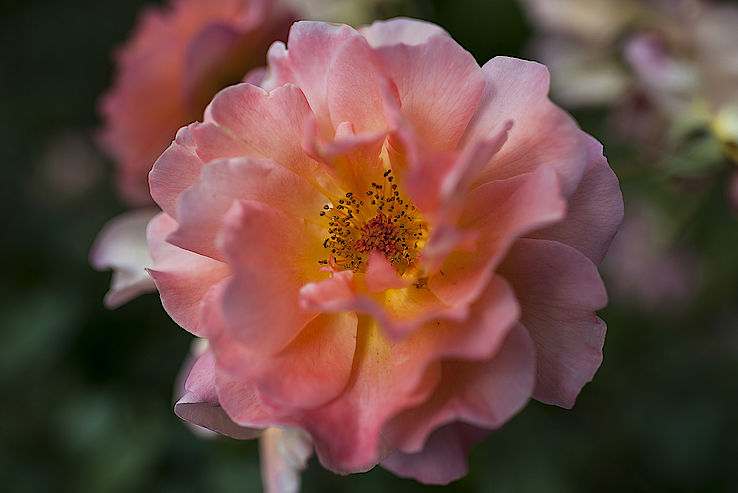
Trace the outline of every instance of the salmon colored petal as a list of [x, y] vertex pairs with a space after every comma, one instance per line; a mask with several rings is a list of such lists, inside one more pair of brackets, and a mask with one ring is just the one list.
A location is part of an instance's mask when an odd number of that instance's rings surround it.
[[[365, 471], [374, 466], [386, 453], [381, 437], [381, 429], [385, 421], [400, 410], [422, 402], [433, 389], [438, 381], [438, 366], [430, 367], [420, 382], [407, 380], [402, 372], [397, 370], [392, 351], [392, 345], [382, 334], [380, 329], [368, 317], [360, 317], [357, 338], [357, 346], [352, 375], [347, 387], [340, 397], [323, 407], [302, 412], [299, 421], [300, 426], [306, 429], [313, 438], [319, 459], [324, 466], [336, 472], [343, 473]], [[335, 428], [340, 422], [340, 434]]]
[[511, 330], [495, 354], [488, 361], [445, 361], [442, 366], [440, 383], [430, 398], [419, 406], [399, 413], [385, 427], [385, 438], [403, 452], [414, 453], [423, 449], [426, 439], [435, 428], [457, 421], [462, 421], [488, 429], [494, 429], [502, 425], [521, 409], [530, 397], [535, 384], [535, 353], [532, 341], [524, 327], [518, 325]]
[[110, 288], [104, 299], [104, 303], [107, 308], [115, 308], [127, 302], [142, 293], [151, 292], [156, 289], [153, 281], [146, 270], [152, 263], [146, 238], [146, 231], [147, 225], [157, 212], [155, 209], [137, 209], [115, 217], [108, 222], [98, 234], [91, 249], [90, 262], [93, 267], [98, 270], [114, 269]]
[[328, 200], [309, 183], [291, 171], [268, 160], [248, 158], [220, 159], [209, 163], [203, 169], [199, 183], [180, 194], [178, 202], [179, 227], [167, 240], [180, 247], [223, 261], [223, 253], [219, 251], [215, 243], [216, 237], [222, 226], [224, 216], [235, 200], [253, 200], [262, 202], [294, 216], [308, 219], [314, 218]]
[[496, 265], [501, 261], [508, 249], [517, 238], [564, 218], [566, 205], [560, 195], [557, 176], [550, 168], [542, 167], [534, 173], [484, 184], [470, 193], [460, 222], [468, 229], [479, 231], [478, 247], [476, 252], [456, 251], [447, 257], [439, 272], [429, 280], [429, 289], [448, 305], [468, 304], [478, 297]]
[[287, 49], [280, 43], [269, 50], [269, 68], [267, 77], [264, 83], [264, 88], [272, 88], [291, 83], [300, 87], [317, 118], [321, 129], [331, 134], [333, 129], [331, 124], [326, 83], [326, 77], [333, 62], [336, 50], [349, 38], [360, 36], [354, 29], [348, 26], [306, 21], [302, 21], [294, 23], [288, 36]]
[[263, 398], [273, 404], [293, 408], [313, 408], [322, 405], [338, 396], [348, 384], [356, 345], [357, 315], [351, 312], [334, 315], [321, 315], [310, 322], [286, 348], [259, 366], [254, 379]]
[[554, 241], [521, 239], [511, 249], [499, 271], [513, 286], [522, 308], [521, 322], [528, 330], [536, 348], [536, 387], [532, 397], [543, 402], [568, 408], [572, 407], [577, 396], [583, 386], [591, 380], [602, 360], [602, 350], [606, 328], [604, 322], [596, 316], [595, 311], [604, 307], [607, 299], [603, 284], [595, 267], [590, 260], [574, 248]]
[[392, 80], [397, 89], [402, 111], [428, 147], [437, 150], [454, 150], [475, 111], [485, 85], [484, 75], [474, 58], [446, 34], [429, 36], [422, 44], [409, 45], [403, 44], [376, 47], [375, 52], [383, 74]]
[[341, 122], [336, 129], [336, 134], [334, 140], [326, 140], [318, 129], [316, 120], [313, 116], [306, 118], [306, 128], [303, 143], [303, 150], [312, 158], [327, 165], [330, 170], [343, 185], [343, 189], [354, 190], [369, 190], [369, 184], [384, 172], [383, 164], [380, 158], [386, 137], [386, 132], [365, 133], [357, 136], [351, 122]]
[[468, 468], [466, 457], [473, 446], [489, 435], [489, 431], [466, 424], [457, 422], [450, 424], [438, 429], [431, 434], [423, 450], [419, 452], [407, 454], [397, 451], [382, 461], [382, 466], [400, 477], [412, 478], [427, 484], [433, 484], [444, 485], [459, 479], [467, 474]]
[[307, 157], [302, 151], [301, 145], [304, 132], [304, 120], [310, 113], [310, 108], [301, 90], [297, 87], [290, 85], [279, 87], [269, 92], [250, 84], [242, 83], [225, 89], [217, 94], [205, 112], [205, 122], [211, 122], [224, 127], [243, 142], [249, 150], [248, 156], [253, 157], [270, 159], [296, 173], [309, 181], [314, 182], [319, 171], [319, 164]]
[[192, 135], [193, 129], [198, 127], [199, 123], [194, 123], [179, 130], [174, 141], [155, 162], [149, 176], [149, 180], [152, 197], [165, 213], [177, 220], [177, 209], [176, 204], [178, 196], [186, 189], [198, 181], [203, 163], [195, 152], [196, 146]]
[[439, 35], [449, 36], [447, 32], [439, 26], [431, 23], [419, 20], [406, 18], [396, 18], [384, 21], [375, 21], [370, 25], [359, 28], [359, 32], [364, 36], [373, 48], [403, 44], [411, 46], [420, 45], [426, 43], [431, 37]]
[[211, 351], [206, 351], [197, 360], [192, 368], [185, 384], [186, 393], [175, 405], [174, 410], [177, 415], [184, 420], [197, 425], [237, 439], [250, 439], [259, 436], [263, 431], [258, 428], [242, 427], [233, 422], [220, 405], [218, 399], [215, 387], [215, 361]]
[[411, 284], [412, 280], [401, 278], [390, 262], [386, 258], [385, 256], [375, 251], [369, 253], [367, 261], [367, 269], [365, 277], [365, 283], [370, 292], [379, 292], [391, 289], [405, 288]]
[[602, 145], [593, 138], [589, 138], [591, 156], [589, 166], [577, 189], [568, 201], [569, 209], [566, 217], [563, 221], [532, 234], [532, 238], [555, 240], [570, 245], [582, 252], [597, 266], [602, 261], [623, 218], [624, 210], [622, 196], [617, 178], [602, 154]]
[[520, 310], [513, 291], [507, 282], [495, 275], [491, 280], [477, 303], [473, 305], [468, 318], [460, 322], [440, 320], [428, 322], [408, 338], [396, 343], [393, 348], [393, 356], [401, 363], [399, 368], [408, 380], [421, 379], [426, 369], [436, 361], [450, 359], [467, 360], [481, 360], [490, 358], [498, 349], [520, 316]]
[[273, 354], [284, 348], [316, 314], [300, 309], [299, 302], [299, 291], [302, 286], [326, 276], [318, 272], [318, 259], [322, 257], [323, 249], [318, 228], [261, 202], [249, 201], [237, 201], [226, 214], [220, 242], [220, 247], [233, 271], [233, 278], [224, 295], [223, 303], [225, 319], [234, 338], [247, 344], [251, 350], [265, 354]]
[[476, 113], [470, 123], [462, 140], [462, 146], [478, 140], [489, 138], [492, 131], [499, 128], [508, 120], [512, 120], [514, 125], [502, 150], [492, 160], [477, 180], [477, 184], [492, 180], [498, 180], [533, 171], [544, 165], [553, 166], [560, 178], [564, 195], [568, 197], [574, 192], [588, 164], [587, 137], [568, 114], [553, 104], [547, 97], [549, 86], [549, 73], [545, 66], [532, 62], [506, 57], [495, 57], [482, 67], [487, 83]]
[[378, 81], [379, 75], [377, 68], [374, 62], [374, 55], [365, 38], [357, 34], [349, 37], [336, 49], [325, 81], [327, 102], [331, 121], [334, 127], [345, 121], [350, 121], [358, 134], [380, 132], [386, 129], [382, 100]]
[[231, 273], [229, 267], [225, 264], [189, 251], [183, 250], [167, 242], [166, 238], [176, 227], [176, 222], [164, 213], [160, 213], [148, 225], [147, 237], [154, 266], [148, 271], [160, 292], [163, 307], [175, 322], [190, 332], [201, 337], [207, 337], [206, 332], [200, 323], [200, 303], [210, 288]]

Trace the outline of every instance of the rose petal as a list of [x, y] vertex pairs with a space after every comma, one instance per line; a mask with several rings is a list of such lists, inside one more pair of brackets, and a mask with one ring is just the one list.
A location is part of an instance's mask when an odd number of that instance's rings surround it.
[[210, 288], [230, 274], [230, 270], [226, 264], [177, 247], [167, 242], [166, 238], [176, 227], [176, 222], [163, 212], [149, 222], [147, 237], [153, 261], [153, 268], [148, 270], [160, 293], [163, 307], [176, 323], [195, 335], [205, 337], [207, 333], [200, 322], [200, 303]]
[[174, 410], [177, 415], [184, 420], [197, 425], [237, 439], [250, 439], [259, 436], [263, 430], [239, 426], [233, 422], [219, 404], [214, 382], [215, 368], [215, 363], [212, 352], [208, 350], [199, 357], [192, 368], [185, 384], [186, 393], [175, 405]]
[[223, 224], [223, 217], [235, 200], [257, 200], [295, 216], [314, 220], [328, 200], [310, 184], [295, 173], [268, 160], [248, 158], [232, 158], [218, 160], [207, 164], [202, 171], [200, 182], [182, 193], [178, 201], [179, 227], [167, 240], [180, 247], [223, 261], [223, 253], [219, 251], [215, 243], [216, 237]]
[[112, 309], [122, 305], [140, 294], [153, 291], [157, 288], [146, 270], [152, 263], [146, 238], [146, 226], [158, 211], [154, 209], [138, 209], [115, 217], [108, 222], [98, 234], [90, 251], [90, 262], [95, 269], [100, 270], [113, 269], [113, 275], [110, 288], [104, 299], [105, 306]]
[[595, 311], [604, 307], [607, 299], [603, 284], [595, 267], [590, 260], [577, 250], [561, 243], [543, 240], [523, 239], [517, 241], [498, 270], [513, 286], [522, 308], [521, 322], [530, 332], [536, 351], [536, 387], [532, 397], [543, 402], [571, 408], [580, 390], [593, 376], [602, 361], [602, 349], [606, 328], [604, 322], [596, 316]]
[[514, 125], [509, 133], [507, 142], [500, 152], [496, 154], [477, 180], [477, 184], [506, 178], [533, 171], [543, 165], [553, 166], [561, 180], [563, 193], [567, 198], [574, 192], [588, 164], [588, 151], [586, 137], [569, 115], [552, 103], [547, 96], [549, 85], [549, 72], [543, 65], [513, 58], [495, 57], [482, 67], [487, 83], [476, 112], [464, 134], [461, 145], [465, 146], [479, 139], [487, 139], [507, 121], [512, 120]]
[[303, 285], [324, 278], [324, 274], [318, 272], [318, 261], [324, 252], [321, 241], [320, 228], [265, 204], [253, 201], [236, 201], [224, 217], [224, 225], [220, 239], [220, 247], [233, 271], [234, 276], [224, 295], [224, 315], [228, 323], [228, 328], [236, 339], [248, 344], [253, 350], [265, 354], [273, 354], [286, 346], [315, 315], [299, 308], [299, 291]]
[[623, 202], [617, 178], [602, 154], [602, 145], [591, 137], [589, 143], [591, 155], [590, 163], [577, 189], [568, 201], [568, 211], [565, 220], [534, 233], [529, 237], [554, 240], [570, 245], [582, 252], [596, 265], [602, 261], [623, 218]]

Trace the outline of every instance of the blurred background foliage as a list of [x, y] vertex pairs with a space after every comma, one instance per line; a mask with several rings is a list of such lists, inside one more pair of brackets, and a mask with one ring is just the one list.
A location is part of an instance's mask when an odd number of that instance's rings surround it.
[[[111, 275], [92, 271], [87, 258], [91, 243], [105, 221], [126, 209], [113, 191], [111, 162], [96, 148], [97, 98], [111, 84], [111, 52], [130, 34], [143, 0], [5, 0], [0, 6], [0, 134], [2, 239], [0, 246], [2, 336], [0, 344], [0, 478], [3, 492], [261, 491], [256, 442], [197, 438], [172, 412], [172, 389], [189, 348], [192, 337], [176, 326], [162, 310], [157, 295], [145, 295], [111, 312], [101, 305]], [[603, 141], [612, 165], [621, 180], [627, 211], [644, 210], [647, 219], [607, 262], [606, 281], [629, 269], [637, 274], [633, 283], [612, 281], [611, 304], [602, 314], [609, 326], [603, 365], [571, 411], [533, 403], [471, 453], [469, 476], [447, 487], [449, 492], [736, 491], [738, 482], [738, 222], [725, 193], [729, 167], [698, 179], [672, 179], [633, 145], [613, 137], [605, 108], [573, 112], [583, 128]], [[413, 15], [441, 24], [482, 63], [497, 54], [525, 57], [532, 30], [518, 3], [512, 0], [411, 0], [385, 3], [378, 16]], [[304, 476], [304, 492], [432, 491], [440, 489], [397, 478], [382, 469], [343, 478], [324, 471], [313, 458]], [[667, 279], [666, 295], [654, 296], [652, 264], [677, 251], [686, 259], [688, 274]], [[646, 258], [630, 243], [655, 236], [661, 249]], [[699, 149], [671, 154], [686, 166], [706, 160]]]

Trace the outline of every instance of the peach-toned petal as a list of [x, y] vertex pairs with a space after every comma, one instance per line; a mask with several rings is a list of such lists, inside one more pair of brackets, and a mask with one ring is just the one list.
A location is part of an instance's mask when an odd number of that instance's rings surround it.
[[441, 381], [431, 397], [419, 406], [399, 413], [385, 426], [385, 435], [390, 442], [404, 452], [414, 453], [422, 449], [427, 438], [435, 428], [457, 421], [463, 421], [491, 430], [502, 425], [518, 412], [531, 396], [535, 381], [535, 354], [533, 344], [525, 328], [519, 325], [511, 329], [502, 345], [488, 361], [444, 361], [441, 371]]
[[286, 50], [281, 43], [269, 49], [269, 66], [267, 78], [264, 82], [264, 87], [270, 89], [291, 82], [301, 88], [318, 120], [322, 130], [331, 130], [326, 78], [334, 59], [336, 50], [350, 37], [361, 37], [355, 30], [345, 25], [341, 26], [318, 22], [302, 21], [294, 23], [290, 31]]
[[215, 244], [216, 235], [222, 226], [222, 218], [235, 200], [253, 200], [265, 203], [297, 217], [314, 218], [328, 200], [313, 187], [313, 186], [296, 174], [268, 160], [248, 158], [220, 159], [209, 163], [203, 169], [199, 183], [180, 194], [178, 202], [179, 227], [167, 240], [180, 247], [220, 260], [224, 258]]
[[415, 19], [403, 18], [396, 18], [383, 21], [375, 21], [370, 25], [359, 28], [359, 32], [364, 36], [373, 48], [379, 48], [383, 46], [389, 46], [401, 44], [412, 46], [424, 44], [433, 36], [441, 35], [448, 36], [447, 32], [439, 26], [431, 23]]
[[260, 439], [260, 456], [262, 479], [265, 493], [298, 493], [300, 489], [300, 472], [306, 468], [308, 460], [312, 454], [312, 443], [309, 435], [302, 429], [291, 427], [270, 427], [265, 429]]
[[563, 221], [532, 234], [531, 238], [548, 239], [558, 241], [574, 247], [585, 254], [596, 266], [602, 261], [623, 218], [623, 202], [617, 178], [602, 154], [602, 146], [591, 137], [589, 141], [591, 154], [590, 163], [577, 189], [568, 201], [568, 213]]
[[317, 228], [264, 203], [252, 201], [236, 201], [226, 215], [220, 241], [220, 247], [233, 271], [234, 276], [224, 295], [224, 313], [230, 331], [236, 339], [248, 344], [254, 351], [272, 354], [286, 346], [316, 314], [299, 308], [299, 290], [304, 284], [326, 277], [318, 271], [318, 261], [321, 257], [323, 250]]
[[195, 152], [196, 146], [192, 135], [193, 129], [197, 128], [198, 123], [194, 123], [179, 130], [174, 141], [155, 162], [149, 176], [149, 180], [152, 197], [165, 213], [176, 220], [177, 212], [176, 204], [178, 196], [186, 189], [198, 181], [203, 163]]
[[343, 189], [354, 190], [364, 190], [369, 189], [370, 183], [378, 178], [384, 171], [380, 157], [386, 137], [386, 132], [365, 133], [356, 136], [352, 122], [342, 122], [337, 126], [335, 138], [327, 141], [317, 127], [317, 121], [311, 116], [306, 119], [305, 135], [303, 141], [303, 150], [312, 158], [327, 165], [329, 169], [343, 185]]
[[355, 35], [348, 37], [336, 50], [327, 75], [325, 84], [327, 101], [330, 118], [334, 127], [345, 121], [350, 121], [357, 133], [376, 132], [384, 130], [386, 126], [383, 111], [383, 107], [378, 80], [379, 74], [374, 63], [374, 54], [363, 36]]
[[174, 410], [177, 415], [184, 420], [197, 425], [237, 439], [250, 439], [259, 436], [263, 430], [256, 428], [242, 427], [233, 422], [220, 405], [218, 399], [215, 387], [215, 363], [212, 352], [208, 350], [199, 357], [192, 368], [185, 384], [186, 393], [175, 405]]
[[500, 272], [513, 286], [522, 308], [521, 322], [528, 330], [536, 348], [536, 385], [533, 397], [543, 402], [569, 408], [573, 406], [576, 397], [581, 389], [592, 377], [602, 361], [602, 349], [606, 328], [604, 322], [596, 316], [595, 311], [604, 307], [607, 301], [605, 290], [596, 268], [589, 259], [572, 247], [554, 241], [521, 239], [513, 247], [500, 268]]
[[533, 171], [543, 165], [553, 166], [560, 178], [563, 192], [566, 198], [574, 192], [588, 164], [588, 151], [586, 137], [569, 115], [548, 100], [549, 78], [548, 70], [540, 64], [506, 57], [495, 57], [482, 67], [487, 83], [476, 113], [470, 123], [462, 140], [462, 145], [481, 139], [487, 139], [509, 119], [515, 124], [509, 133], [507, 143], [496, 155], [477, 179], [477, 184], [492, 180], [498, 180]]
[[365, 277], [365, 283], [370, 292], [378, 292], [393, 289], [405, 288], [411, 284], [412, 280], [401, 278], [388, 260], [381, 254], [375, 251], [371, 251], [368, 257], [367, 264], [367, 269]]
[[477, 188], [469, 195], [466, 208], [460, 222], [480, 232], [477, 252], [457, 251], [448, 256], [438, 273], [429, 280], [429, 287], [433, 293], [446, 303], [452, 305], [471, 303], [479, 295], [494, 268], [517, 238], [561, 219], [564, 215], [566, 205], [560, 195], [556, 174], [549, 167], [541, 167], [534, 173], [499, 181], [489, 182]]
[[380, 46], [375, 49], [381, 70], [396, 86], [403, 113], [412, 124], [427, 146], [436, 150], [454, 150], [475, 111], [485, 85], [484, 75], [473, 57], [446, 34], [429, 36], [424, 43], [413, 45], [400, 44], [387, 46]]
[[453, 359], [469, 361], [488, 359], [496, 352], [510, 330], [520, 316], [520, 310], [511, 287], [500, 276], [495, 276], [490, 281], [478, 302], [473, 305], [468, 318], [459, 322], [439, 320], [426, 323], [410, 337], [395, 343], [393, 353], [406, 379], [420, 379], [426, 369], [435, 361]]
[[[402, 409], [423, 401], [435, 386], [438, 380], [438, 367], [434, 366], [427, 371], [420, 382], [407, 380], [402, 372], [396, 370], [390, 342], [382, 335], [381, 330], [368, 318], [360, 316], [356, 354], [351, 379], [345, 391], [339, 398], [323, 407], [304, 411], [300, 419], [301, 426], [308, 430], [314, 440], [317, 454], [322, 464], [335, 472], [344, 473], [363, 471], [373, 467], [382, 457], [384, 447], [379, 433], [386, 419]], [[335, 432], [337, 424], [340, 428], [340, 433]]]
[[151, 266], [152, 262], [146, 240], [146, 228], [148, 223], [158, 211], [154, 209], [139, 209], [116, 216], [107, 223], [99, 233], [91, 249], [90, 256], [90, 262], [95, 269], [99, 270], [114, 269], [110, 288], [104, 299], [105, 306], [109, 308], [115, 308], [143, 293], [150, 292], [156, 289], [153, 281], [145, 269]]
[[489, 431], [466, 424], [457, 422], [441, 427], [432, 433], [422, 451], [409, 454], [397, 451], [382, 461], [381, 465], [400, 477], [412, 478], [427, 484], [445, 485], [466, 475], [468, 471], [467, 456], [471, 448], [488, 435]]
[[357, 315], [351, 312], [333, 315], [321, 315], [312, 320], [288, 346], [270, 359], [263, 362], [254, 378], [264, 399], [274, 404], [291, 408], [312, 408], [322, 405], [335, 398], [342, 392], [349, 380], [356, 345]]
[[148, 270], [160, 293], [164, 308], [174, 321], [193, 334], [204, 337], [208, 336], [200, 323], [200, 303], [210, 288], [230, 274], [230, 270], [227, 265], [204, 256], [178, 248], [166, 241], [166, 237], [176, 228], [176, 222], [164, 213], [160, 213], [148, 225], [147, 237], [154, 266]]

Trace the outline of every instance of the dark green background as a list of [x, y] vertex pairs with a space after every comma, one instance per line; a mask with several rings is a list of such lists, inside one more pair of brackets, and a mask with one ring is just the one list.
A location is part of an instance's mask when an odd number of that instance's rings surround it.
[[[178, 491], [237, 492], [261, 490], [256, 443], [226, 439], [204, 440], [195, 437], [172, 413], [172, 388], [192, 338], [167, 318], [156, 295], [146, 295], [112, 312], [101, 306], [110, 275], [92, 271], [86, 259], [94, 236], [109, 218], [125, 210], [112, 189], [111, 163], [94, 148], [97, 97], [111, 84], [111, 49], [123, 41], [134, 24], [142, 1], [98, 0], [35, 1], [5, 0], [0, 8], [0, 227], [0, 270], [3, 280], [0, 293], [0, 490], [11, 492], [79, 492]], [[585, 387], [573, 411], [533, 403], [470, 455], [470, 475], [446, 488], [453, 492], [738, 491], [738, 221], [729, 212], [719, 175], [713, 191], [691, 206], [691, 195], [681, 199], [660, 177], [645, 172], [630, 148], [609, 143], [601, 111], [577, 114], [584, 128], [604, 140], [627, 197], [636, 193], [649, 195], [677, 218], [688, 217], [679, 240], [700, 254], [700, 280], [695, 296], [684, 306], [649, 311], [614, 299], [602, 315], [609, 325], [604, 362], [593, 383]], [[439, 0], [407, 4], [403, 9], [441, 24], [482, 63], [495, 54], [522, 55], [530, 31], [515, 1]], [[395, 477], [380, 468], [344, 478], [325, 472], [313, 458], [304, 477], [304, 492], [428, 491], [438, 489]], [[77, 161], [78, 150], [67, 160], [72, 171], [85, 176], [82, 186], [68, 191], [49, 172], [49, 162], [70, 139], [88, 157]]]

